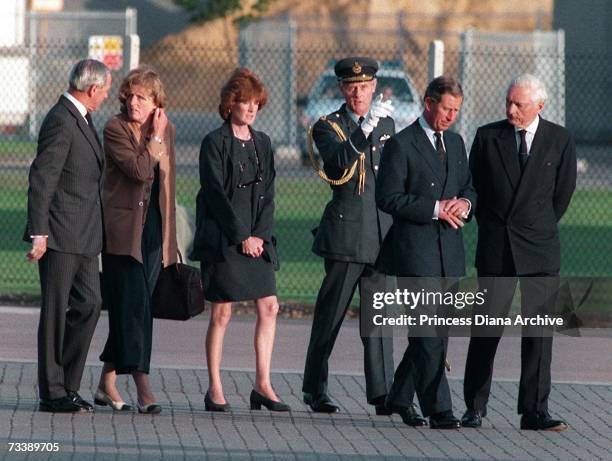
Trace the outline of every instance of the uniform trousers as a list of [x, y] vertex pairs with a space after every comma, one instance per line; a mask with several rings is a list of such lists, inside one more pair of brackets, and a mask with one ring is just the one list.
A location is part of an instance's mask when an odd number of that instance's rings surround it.
[[[387, 290], [387, 276], [378, 272], [369, 264], [338, 261], [325, 258], [325, 276], [316, 301], [310, 340], [307, 353], [304, 375], [303, 392], [309, 393], [316, 397], [327, 393], [328, 383], [328, 361], [347, 310], [358, 284], [360, 289], [361, 300], [372, 298], [371, 292]], [[361, 338], [364, 348], [364, 369], [366, 384], [366, 396], [369, 403], [378, 403], [385, 398], [391, 385], [393, 376], [393, 338], [372, 332], [369, 336]]]

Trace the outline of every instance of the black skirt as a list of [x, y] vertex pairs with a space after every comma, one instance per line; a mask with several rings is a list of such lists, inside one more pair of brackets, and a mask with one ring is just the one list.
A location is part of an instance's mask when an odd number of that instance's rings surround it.
[[131, 256], [125, 255], [102, 254], [103, 267], [102, 288], [104, 306], [108, 309], [109, 323], [109, 335], [100, 360], [106, 363], [112, 363], [117, 374], [127, 374], [135, 371], [149, 373], [151, 354], [153, 321], [151, 311], [151, 297], [161, 269], [162, 259], [162, 224], [158, 198], [159, 182], [157, 167], [151, 193], [151, 199], [142, 235], [141, 246], [143, 262], [142, 264]]
[[205, 297], [208, 301], [216, 302], [244, 301], [257, 299], [268, 296], [276, 295], [276, 288], [274, 266], [262, 257], [256, 258], [241, 255], [243, 259], [233, 258], [228, 260], [213, 262], [201, 261], [201, 271]]
[[[201, 264], [201, 272], [205, 296], [207, 300], [214, 302], [221, 302], [253, 300], [268, 296], [276, 295], [275, 268], [265, 255], [255, 258], [244, 255], [241, 251], [241, 245], [238, 244], [224, 249], [222, 260], [203, 260]], [[232, 206], [235, 214], [250, 228], [254, 225], [258, 204], [258, 198], [255, 193], [254, 185], [259, 174], [259, 161], [253, 140], [245, 141], [235, 139], [232, 144], [233, 148], [232, 153], [233, 160], [239, 164], [240, 176], [238, 181], [239, 185], [232, 197]]]

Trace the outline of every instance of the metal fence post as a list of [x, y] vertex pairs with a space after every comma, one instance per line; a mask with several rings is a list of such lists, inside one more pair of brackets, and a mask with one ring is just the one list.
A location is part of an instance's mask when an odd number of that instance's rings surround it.
[[29, 130], [29, 135], [32, 139], [36, 139], [38, 132], [37, 113], [38, 113], [36, 101], [37, 71], [36, 64], [37, 42], [37, 29], [38, 23], [34, 14], [30, 13], [28, 14], [29, 22], [29, 61], [28, 65], [30, 73], [29, 86], [29, 101], [30, 101], [28, 126]]
[[288, 112], [288, 116], [291, 121], [288, 126], [289, 130], [288, 137], [286, 141], [288, 145], [293, 146], [297, 145], [297, 105], [297, 79], [296, 48], [295, 40], [296, 42], [296, 24], [289, 16], [288, 27], [288, 32], [289, 36], [287, 52], [288, 53], [287, 60], [288, 65], [287, 74], [289, 78], [288, 99], [287, 104]]
[[137, 8], [127, 7], [125, 13], [125, 36], [129, 36], [137, 33]]
[[128, 57], [127, 62], [128, 70], [131, 70], [139, 66], [140, 43], [140, 39], [138, 34], [130, 34], [126, 36], [127, 42], [127, 47]]
[[444, 70], [444, 45], [443, 41], [439, 40], [433, 40], [430, 44], [429, 49], [428, 76], [428, 80], [430, 81], [439, 76], [443, 74]]

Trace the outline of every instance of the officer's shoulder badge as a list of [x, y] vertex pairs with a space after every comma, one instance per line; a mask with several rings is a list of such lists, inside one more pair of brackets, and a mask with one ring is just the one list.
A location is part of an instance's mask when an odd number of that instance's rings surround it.
[[382, 142], [383, 142], [387, 140], [391, 137], [389, 134], [384, 134], [380, 136], [379, 141]]

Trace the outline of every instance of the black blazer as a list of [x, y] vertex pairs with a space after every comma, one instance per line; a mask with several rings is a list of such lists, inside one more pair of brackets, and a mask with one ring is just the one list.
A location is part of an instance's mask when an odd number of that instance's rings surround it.
[[478, 128], [470, 154], [470, 165], [474, 185], [479, 196], [479, 204], [476, 214], [478, 225], [478, 241], [476, 255], [476, 266], [481, 274], [503, 274], [508, 257], [512, 258], [517, 274], [558, 273], [560, 266], [560, 244], [557, 224], [569, 205], [576, 183], [576, 156], [574, 142], [569, 132], [564, 128], [541, 118], [530, 151], [529, 159], [521, 178], [514, 128], [506, 119]]
[[101, 184], [104, 159], [100, 144], [85, 120], [76, 107], [63, 95], [46, 115], [40, 130], [36, 157], [31, 165], [29, 177], [27, 223], [23, 238], [30, 242], [30, 235], [48, 235], [48, 248], [67, 253], [95, 255], [101, 252], [103, 245], [103, 231], [101, 201]]
[[472, 203], [472, 212], [476, 205], [476, 195], [472, 186], [466, 151], [462, 138], [458, 134], [447, 131], [443, 133], [448, 169], [445, 181], [443, 165], [429, 139], [417, 120], [388, 141], [384, 148], [380, 173], [376, 191], [376, 199], [379, 207], [393, 216], [393, 226], [386, 239], [384, 253], [388, 255], [382, 263], [386, 272], [402, 276], [461, 276], [465, 274], [465, 261], [462, 231], [451, 228], [446, 222], [432, 219], [436, 201], [454, 197], [467, 199]]
[[222, 259], [228, 247], [236, 245], [251, 236], [256, 236], [264, 240], [264, 257], [274, 264], [278, 264], [273, 234], [274, 192], [275, 169], [273, 153], [270, 139], [265, 133], [251, 129], [251, 133], [261, 166], [262, 181], [254, 185], [256, 193], [259, 197], [256, 223], [251, 229], [234, 214], [232, 199], [239, 180], [239, 164], [233, 161], [231, 154], [234, 140], [230, 123], [226, 121], [221, 127], [209, 133], [202, 141], [199, 159], [200, 188], [196, 200], [196, 231], [191, 259], [196, 260]]
[[358, 168], [350, 181], [341, 186], [330, 186], [332, 190], [332, 198], [327, 204], [318, 228], [314, 230], [315, 236], [312, 251], [319, 256], [335, 260], [364, 263], [373, 263], [377, 260], [382, 242], [391, 224], [391, 217], [377, 209], [375, 201], [375, 184], [377, 179], [382, 148], [385, 142], [395, 131], [394, 121], [388, 117], [380, 120], [377, 126], [367, 138], [350, 117], [344, 104], [340, 109], [326, 116], [339, 125], [348, 141], [342, 142], [329, 123], [324, 120], [317, 121], [313, 128], [313, 138], [324, 163], [324, 169], [329, 178], [337, 178], [358, 159], [359, 155], [349, 143], [348, 138], [359, 151], [365, 153], [365, 164], [366, 168], [365, 189], [359, 196], [358, 191]]

